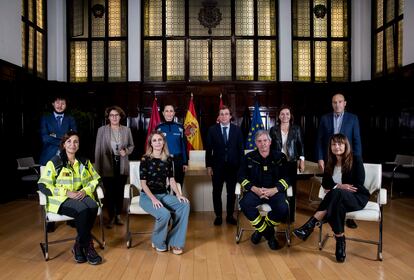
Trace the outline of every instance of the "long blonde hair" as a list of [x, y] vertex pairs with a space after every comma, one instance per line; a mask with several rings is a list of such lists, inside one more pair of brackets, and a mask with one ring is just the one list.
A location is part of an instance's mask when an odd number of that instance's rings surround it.
[[145, 155], [146, 156], [153, 158], [153, 148], [151, 145], [152, 140], [155, 135], [158, 135], [162, 137], [164, 144], [161, 153], [161, 160], [166, 161], [169, 156], [170, 156], [166, 139], [163, 133], [159, 131], [155, 131], [151, 132], [147, 140], [146, 150]]

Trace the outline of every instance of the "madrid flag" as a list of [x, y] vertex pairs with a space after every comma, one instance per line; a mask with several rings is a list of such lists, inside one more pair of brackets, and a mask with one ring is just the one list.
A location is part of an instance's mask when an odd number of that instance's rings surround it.
[[189, 108], [186, 115], [184, 123], [185, 134], [187, 138], [187, 149], [188, 151], [193, 150], [203, 150], [203, 146], [201, 136], [199, 125], [196, 114], [193, 102], [193, 96], [191, 95], [190, 103], [189, 104]]
[[153, 104], [152, 107], [151, 115], [148, 128], [145, 144], [145, 148], [146, 150], [148, 138], [151, 132], [155, 130], [157, 126], [160, 122], [160, 118], [158, 110], [157, 102], [157, 98], [154, 98]]

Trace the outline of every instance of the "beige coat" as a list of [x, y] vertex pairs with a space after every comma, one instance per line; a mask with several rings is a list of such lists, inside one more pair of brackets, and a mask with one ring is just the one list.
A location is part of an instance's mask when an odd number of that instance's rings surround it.
[[[111, 142], [111, 130], [110, 125], [104, 125], [98, 129], [96, 140], [95, 153], [95, 167], [101, 177], [113, 177], [113, 160]], [[121, 125], [119, 129], [120, 133], [120, 149], [125, 149], [127, 155], [131, 154], [133, 152], [134, 146], [132, 135], [130, 128]], [[125, 175], [129, 175], [129, 163], [128, 156], [121, 157], [120, 164], [120, 174]]]

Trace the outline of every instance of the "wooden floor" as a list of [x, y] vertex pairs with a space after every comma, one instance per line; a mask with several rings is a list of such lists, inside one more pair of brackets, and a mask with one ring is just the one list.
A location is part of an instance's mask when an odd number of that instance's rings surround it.
[[[75, 263], [70, 252], [72, 242], [59, 244], [50, 248], [51, 259], [47, 262], [44, 261], [39, 245], [43, 235], [41, 227], [38, 205], [36, 201], [22, 200], [0, 205], [0, 279], [183, 279], [367, 279], [414, 279], [414, 198], [399, 198], [390, 202], [385, 209], [383, 262], [376, 261], [376, 246], [348, 241], [346, 263], [338, 264], [334, 258], [334, 240], [330, 239], [322, 252], [317, 249], [317, 236], [315, 232], [306, 243], [294, 238], [291, 248], [285, 247], [278, 251], [270, 251], [265, 241], [255, 246], [249, 242], [250, 232], [245, 234], [240, 244], [236, 245], [234, 235], [235, 227], [226, 225], [217, 228], [212, 225], [213, 213], [191, 213], [186, 247], [184, 255], [176, 256], [169, 252], [160, 253], [153, 250], [150, 245], [149, 234], [134, 238], [134, 247], [128, 250], [124, 239], [125, 227], [118, 227], [106, 231], [107, 245], [104, 250], [97, 249], [104, 259], [103, 264], [96, 266]], [[377, 227], [365, 222], [358, 222], [359, 228], [354, 230], [347, 230], [347, 236], [377, 236]], [[61, 224], [51, 237], [63, 238], [75, 232], [71, 227]], [[148, 217], [141, 220], [133, 219], [134, 226], [143, 226], [149, 230], [153, 220]], [[307, 213], [298, 213], [297, 218], [299, 225], [307, 219]]]

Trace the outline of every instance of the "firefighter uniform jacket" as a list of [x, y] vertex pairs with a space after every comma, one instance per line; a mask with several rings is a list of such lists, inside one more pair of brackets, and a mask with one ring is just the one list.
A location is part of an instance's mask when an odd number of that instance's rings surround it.
[[68, 197], [66, 194], [67, 191], [78, 191], [82, 190], [95, 201], [94, 193], [99, 181], [100, 177], [89, 160], [76, 158], [76, 159], [72, 167], [68, 161], [63, 159], [59, 156], [55, 156], [49, 161], [47, 163], [39, 181], [38, 180], [39, 189], [48, 196], [47, 211], [54, 213], [58, 213], [59, 207]]
[[263, 158], [257, 149], [245, 155], [240, 166], [238, 177], [238, 182], [240, 182], [243, 191], [249, 191], [252, 186], [267, 188], [277, 188], [279, 192], [285, 192], [289, 186], [289, 182], [287, 168], [287, 157], [282, 153], [277, 151], [271, 150], [269, 155], [267, 158]]

